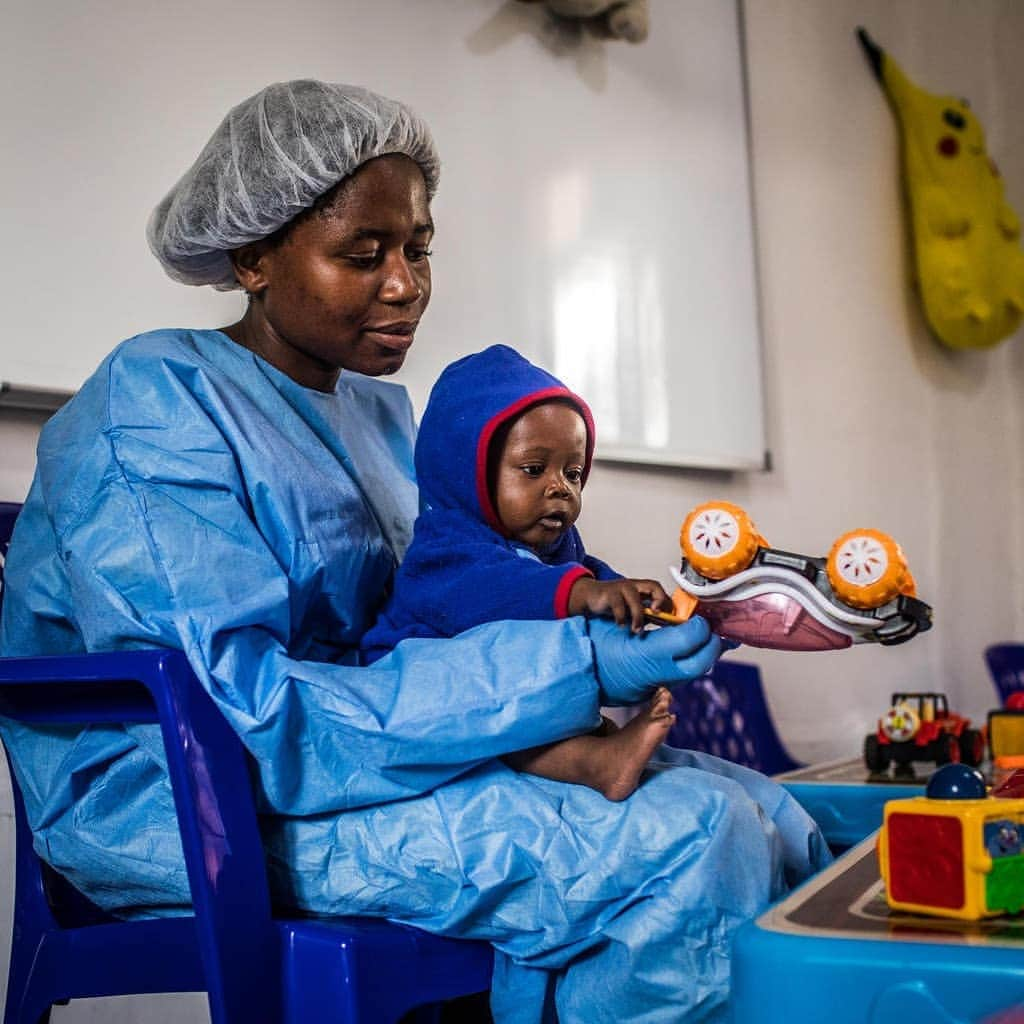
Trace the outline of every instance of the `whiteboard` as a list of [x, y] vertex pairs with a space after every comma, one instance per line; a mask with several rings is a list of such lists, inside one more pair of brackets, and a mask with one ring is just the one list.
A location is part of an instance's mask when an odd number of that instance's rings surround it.
[[644, 45], [604, 40], [558, 27], [539, 5], [507, 0], [182, 0], [8, 0], [0, 56], [5, 155], [2, 165], [5, 255], [0, 382], [47, 388], [76, 388], [118, 340], [159, 326], [226, 326], [242, 312], [241, 298], [171, 283], [148, 252], [143, 231], [150, 210], [192, 161], [228, 108], [271, 81], [307, 76], [361, 84], [410, 103], [432, 124], [443, 162], [440, 190], [435, 202], [434, 299], [400, 379], [420, 411], [431, 383], [450, 360], [493, 343], [509, 343], [554, 372], [591, 402], [598, 426], [598, 456], [655, 463], [742, 468], [762, 466], [765, 448], [761, 361], [739, 10], [735, 0], [651, 0], [652, 35]]

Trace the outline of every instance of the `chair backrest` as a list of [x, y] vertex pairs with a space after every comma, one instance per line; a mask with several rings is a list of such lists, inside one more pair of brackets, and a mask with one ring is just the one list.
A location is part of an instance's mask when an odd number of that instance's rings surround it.
[[194, 907], [197, 936], [214, 1020], [243, 1019], [254, 1005], [271, 1006], [280, 1003], [279, 933], [273, 923], [265, 865], [244, 749], [231, 726], [202, 687], [181, 652], [150, 650], [83, 655], [0, 659], [0, 716], [38, 724], [160, 722]]
[[[26, 912], [50, 921], [54, 927], [75, 927], [107, 922], [113, 919], [89, 901], [45, 862], [39, 859], [34, 850], [21, 793], [15, 777], [13, 768], [8, 755], [7, 762], [10, 774], [15, 822], [15, 879], [17, 892], [16, 911]], [[17, 517], [22, 507], [20, 503], [0, 502], [0, 610], [3, 602], [5, 559]]]
[[[195, 912], [196, 929], [214, 1019], [244, 1019], [254, 1006], [280, 1006], [279, 933], [272, 921], [270, 895], [245, 750], [235, 732], [198, 681], [181, 651], [148, 650], [82, 655], [0, 659], [0, 715], [21, 721], [51, 724], [152, 722], [161, 727]], [[11, 770], [16, 804], [19, 888], [27, 875], [47, 903], [36, 908], [51, 914], [55, 926], [94, 924], [101, 914], [35, 855], [18, 784]], [[20, 505], [0, 502], [0, 555], [5, 554]]]
[[1013, 693], [1024, 690], [1024, 643], [1004, 643], [990, 646], [984, 651], [984, 656], [1002, 705], [1006, 704], [1007, 698]]
[[669, 733], [668, 743], [676, 747], [706, 752], [770, 775], [802, 767], [787, 751], [778, 736], [763, 691], [759, 669], [754, 665], [720, 659], [708, 675], [673, 689], [673, 711], [677, 718]]

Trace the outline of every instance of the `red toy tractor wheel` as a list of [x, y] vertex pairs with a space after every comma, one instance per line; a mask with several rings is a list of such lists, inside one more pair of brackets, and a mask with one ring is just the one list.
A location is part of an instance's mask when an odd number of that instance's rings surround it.
[[876, 734], [869, 734], [865, 737], [864, 748], [864, 759], [866, 767], [872, 772], [883, 772], [888, 768], [890, 761], [890, 748], [880, 742]]
[[982, 733], [978, 730], [968, 728], [963, 730], [959, 740], [960, 761], [971, 767], [978, 767], [984, 758], [985, 750], [985, 742]]
[[934, 761], [937, 766], [960, 762], [960, 744], [956, 737], [948, 733], [943, 733], [935, 739], [932, 745], [934, 752]]

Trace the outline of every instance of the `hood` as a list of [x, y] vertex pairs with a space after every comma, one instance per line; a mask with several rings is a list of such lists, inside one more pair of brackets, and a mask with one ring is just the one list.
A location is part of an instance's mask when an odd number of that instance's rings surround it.
[[504, 536], [488, 491], [487, 464], [490, 444], [499, 427], [535, 404], [557, 397], [571, 401], [583, 417], [588, 431], [583, 483], [589, 473], [595, 441], [593, 419], [586, 403], [545, 370], [534, 365], [509, 346], [496, 345], [450, 364], [441, 374], [431, 392], [420, 425], [415, 454], [415, 465], [422, 509], [464, 510]]

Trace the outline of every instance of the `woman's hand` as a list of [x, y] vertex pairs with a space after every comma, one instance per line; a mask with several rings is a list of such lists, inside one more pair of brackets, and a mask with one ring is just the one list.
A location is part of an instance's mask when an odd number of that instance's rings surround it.
[[707, 673], [720, 653], [720, 639], [712, 633], [703, 617], [695, 616], [683, 624], [652, 629], [636, 635], [605, 619], [588, 619], [588, 630], [594, 652], [595, 668], [601, 691], [601, 703], [608, 706], [637, 704], [647, 698], [658, 686], [693, 680]]
[[633, 633], [642, 633], [645, 623], [644, 609], [648, 607], [658, 610], [670, 611], [672, 607], [671, 601], [661, 585], [657, 581], [646, 579], [619, 579], [607, 581], [599, 581], [588, 576], [578, 578], [570, 590], [568, 605], [569, 615], [589, 615], [611, 618], [619, 625], [629, 624]]

